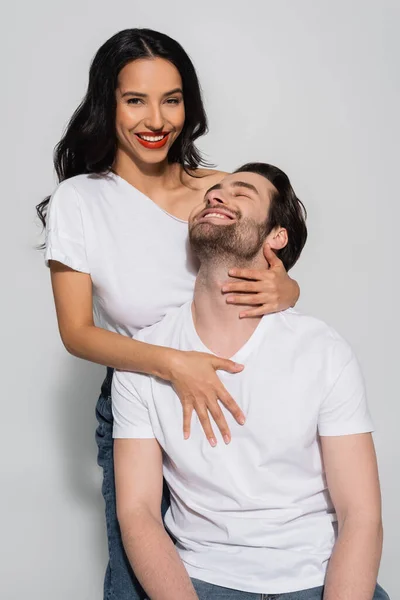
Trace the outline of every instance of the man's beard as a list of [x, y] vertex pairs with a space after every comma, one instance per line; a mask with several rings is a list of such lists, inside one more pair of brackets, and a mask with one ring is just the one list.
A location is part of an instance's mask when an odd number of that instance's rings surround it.
[[210, 261], [227, 262], [234, 258], [235, 265], [239, 266], [247, 263], [253, 260], [262, 248], [266, 238], [267, 232], [267, 223], [259, 223], [252, 219], [248, 218], [244, 218], [229, 225], [218, 225], [211, 223], [204, 222], [196, 224], [189, 229], [189, 237], [191, 248], [201, 263]]

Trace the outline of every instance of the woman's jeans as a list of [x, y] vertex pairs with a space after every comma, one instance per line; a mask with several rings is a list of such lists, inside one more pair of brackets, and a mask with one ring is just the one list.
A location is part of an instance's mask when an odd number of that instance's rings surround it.
[[[109, 561], [105, 575], [104, 588], [104, 600], [141, 600], [146, 597], [132, 570], [124, 550], [119, 526], [116, 513], [116, 501], [113, 456], [113, 440], [112, 436], [113, 422], [111, 399], [111, 388], [113, 369], [109, 368], [102, 386], [96, 409], [96, 415], [98, 422], [96, 437], [98, 448], [98, 464], [103, 468], [103, 482], [102, 491], [105, 502], [105, 508], [109, 555]], [[163, 516], [169, 505], [169, 498], [168, 491], [165, 485], [163, 497], [162, 510]]]
[[[221, 587], [198, 580], [192, 579], [193, 584], [197, 593], [199, 600], [323, 600], [323, 594], [324, 588], [320, 587], [284, 594], [264, 594], [244, 592]], [[378, 585], [376, 588], [373, 600], [389, 600], [389, 598], [384, 590]]]

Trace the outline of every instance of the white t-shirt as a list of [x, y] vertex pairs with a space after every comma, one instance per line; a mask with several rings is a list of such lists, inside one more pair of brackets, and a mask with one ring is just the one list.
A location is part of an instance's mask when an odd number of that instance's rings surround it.
[[106, 176], [80, 175], [67, 180], [60, 184], [51, 198], [46, 233], [46, 263], [52, 258], [80, 272], [90, 273], [93, 284], [95, 320], [98, 325], [112, 331], [132, 336], [140, 329], [158, 322], [169, 309], [181, 306], [192, 298], [197, 267], [188, 247], [188, 223], [172, 216], [119, 176], [112, 173]]
[[[114, 438], [156, 438], [164, 452], [164, 475], [171, 491], [171, 506], [166, 515], [165, 525], [177, 541], [176, 547], [191, 577], [222, 586], [254, 593], [283, 593], [322, 585], [336, 536], [336, 517], [328, 494], [318, 436], [338, 436], [372, 431], [362, 378], [357, 361], [348, 345], [336, 332], [320, 321], [290, 310], [264, 317], [251, 337], [232, 359], [246, 366], [240, 374], [219, 373], [222, 382], [244, 411], [247, 419], [244, 426], [238, 425], [222, 407], [232, 431], [232, 443], [225, 445], [215, 429], [219, 444], [214, 449], [209, 445], [197, 418], [193, 418], [191, 438], [183, 440], [181, 403], [170, 384], [149, 376], [115, 371], [112, 393], [114, 420]], [[184, 350], [208, 351], [199, 338], [193, 325], [190, 302], [166, 316], [160, 323], [139, 332], [136, 339]]]

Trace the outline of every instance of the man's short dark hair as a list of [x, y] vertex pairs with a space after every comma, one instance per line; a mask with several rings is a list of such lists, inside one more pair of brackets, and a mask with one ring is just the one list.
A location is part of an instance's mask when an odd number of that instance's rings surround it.
[[278, 257], [281, 259], [287, 271], [291, 269], [297, 261], [306, 242], [307, 238], [307, 234], [306, 219], [307, 213], [303, 204], [296, 195], [288, 177], [283, 171], [272, 165], [264, 163], [247, 163], [235, 171], [235, 173], [246, 172], [255, 173], [264, 177], [273, 184], [277, 191], [272, 195], [267, 226], [267, 236], [275, 227], [282, 227], [286, 229], [288, 234], [288, 242], [286, 246], [276, 252]]

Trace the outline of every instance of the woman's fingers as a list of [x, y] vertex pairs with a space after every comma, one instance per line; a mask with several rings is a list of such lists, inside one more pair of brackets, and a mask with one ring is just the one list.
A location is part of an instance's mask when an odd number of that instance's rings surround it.
[[241, 425], [244, 425], [245, 421], [245, 416], [241, 409], [232, 397], [227, 391], [222, 384], [218, 391], [218, 397], [221, 402], [225, 407], [232, 415], [237, 422]]
[[271, 314], [275, 312], [279, 309], [274, 306], [270, 305], [263, 305], [259, 307], [258, 308], [246, 310], [240, 313], [239, 316], [241, 318], [256, 317], [263, 316], [267, 314]]
[[[219, 380], [218, 381], [218, 386], [216, 390], [218, 399], [232, 415], [238, 423], [243, 425], [245, 421], [245, 417], [239, 406]], [[244, 369], [244, 365], [239, 364], [227, 359], [223, 359], [215, 357], [214, 364], [214, 368], [217, 370], [222, 370], [233, 373], [238, 373]]]
[[281, 261], [268, 243], [266, 243], [263, 248], [264, 256], [269, 265], [270, 268], [278, 268], [283, 267], [284, 269], [283, 265], [282, 261]]
[[219, 370], [223, 370], [227, 372], [233, 373], [237, 373], [242, 371], [245, 365], [240, 364], [228, 359], [219, 358], [217, 357], [213, 357], [213, 367], [216, 371]]
[[170, 380], [181, 401], [183, 409], [183, 428], [184, 438], [188, 439], [190, 435], [193, 410], [195, 411], [206, 436], [212, 446], [216, 446], [217, 442], [210, 419], [211, 415], [220, 432], [226, 444], [231, 441], [231, 433], [224, 412], [221, 408], [219, 401], [228, 409], [238, 423], [244, 424], [245, 418], [240, 408], [226, 390], [215, 371], [222, 370], [234, 374], [240, 373], [244, 366], [228, 359], [217, 357], [211, 354], [194, 352], [182, 352], [175, 364], [174, 378]]
[[193, 395], [187, 396], [183, 402], [183, 423], [184, 439], [188, 439], [190, 436], [191, 423], [193, 410], [195, 410], [205, 434], [211, 445], [215, 446], [217, 442], [210, 420], [210, 415], [217, 426], [225, 443], [228, 444], [231, 440], [231, 433], [228, 424], [218, 401], [219, 400], [232, 415], [239, 424], [243, 425], [245, 422], [245, 417], [241, 409], [227, 391], [222, 384], [217, 389], [214, 397], [204, 397], [200, 400], [195, 398]]
[[235, 268], [228, 271], [229, 276], [234, 277], [239, 279], [243, 279], [257, 281], [263, 279], [267, 271], [266, 270], [246, 269], [241, 269]]
[[251, 306], [252, 305], [262, 305], [267, 298], [265, 294], [256, 294], [252, 295], [231, 295], [226, 298], [226, 302], [230, 304], [243, 305], [247, 305]]
[[193, 411], [193, 404], [191, 403], [186, 403], [184, 404], [183, 405], [183, 427], [184, 439], [188, 439], [190, 437], [191, 427], [191, 423]]
[[228, 444], [231, 440], [231, 433], [229, 427], [222, 411], [216, 399], [214, 402], [209, 402], [207, 407], [223, 438], [225, 443]]
[[260, 286], [259, 282], [255, 281], [243, 281], [237, 280], [237, 281], [226, 283], [222, 286], [222, 293], [231, 293], [235, 292], [246, 293], [256, 293], [260, 291]]
[[217, 442], [211, 424], [206, 404], [196, 402], [194, 407], [197, 414], [202, 427], [207, 438], [211, 446], [216, 446]]

